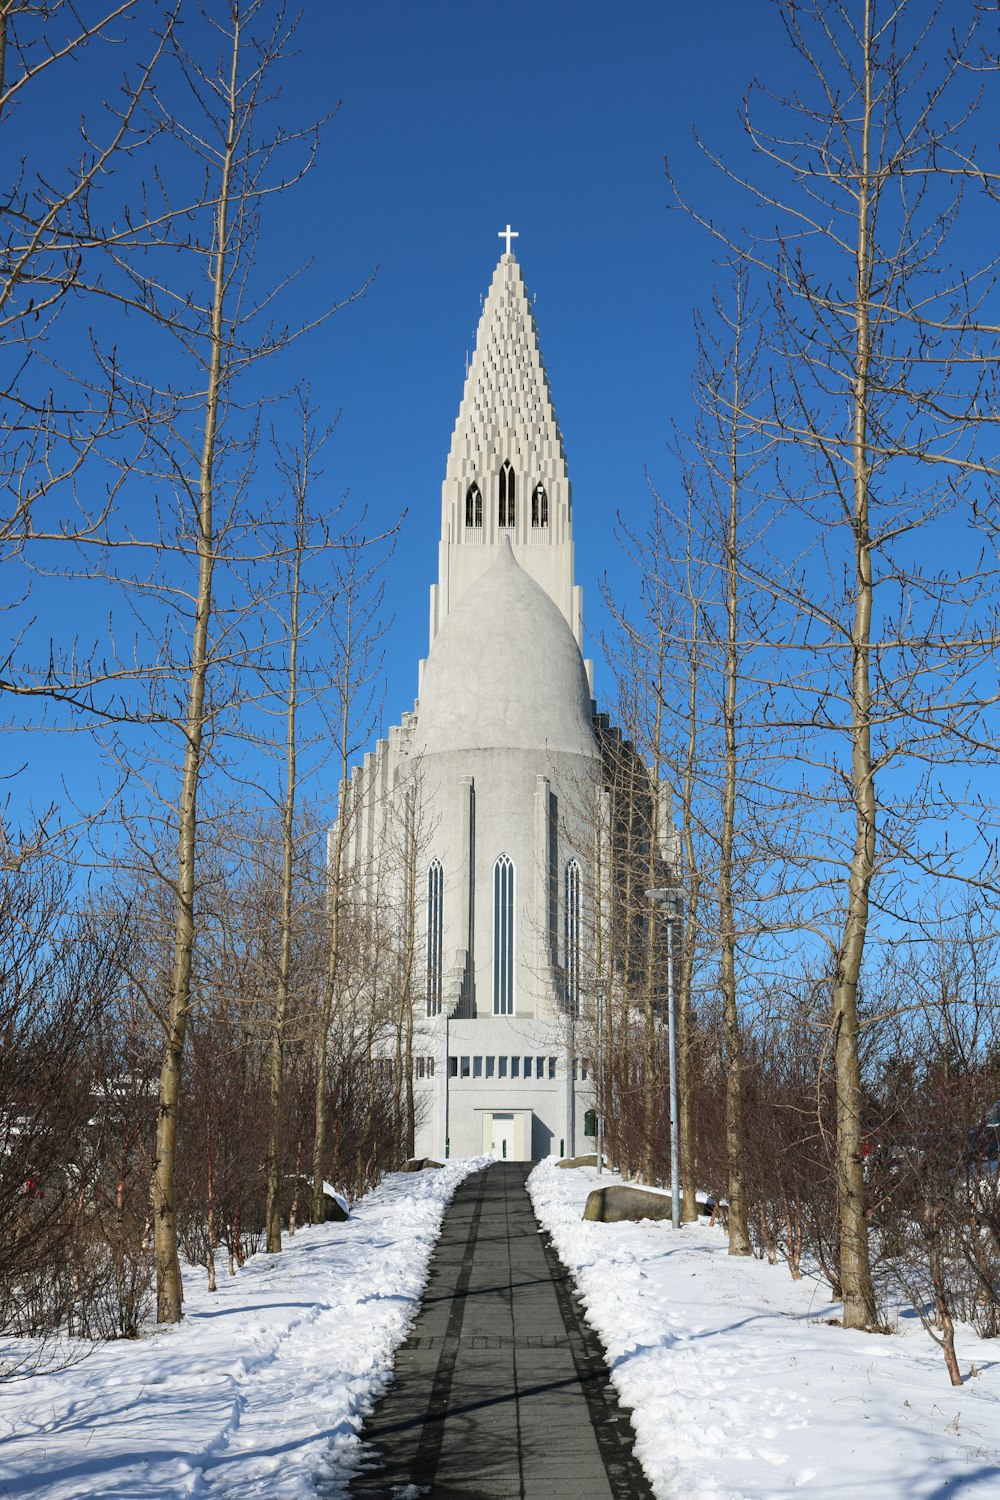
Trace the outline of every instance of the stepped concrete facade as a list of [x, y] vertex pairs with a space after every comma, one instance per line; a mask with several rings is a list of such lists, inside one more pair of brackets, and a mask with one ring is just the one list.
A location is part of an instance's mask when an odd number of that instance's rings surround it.
[[[614, 795], [608, 755], [621, 754], [622, 741], [593, 703], [589, 665], [582, 660], [582, 594], [573, 577], [572, 491], [528, 295], [514, 255], [500, 258], [484, 306], [445, 472], [438, 582], [431, 587], [429, 654], [420, 665], [418, 702], [353, 772], [341, 795], [341, 879], [362, 913], [389, 913], [368, 923], [390, 931], [408, 955], [406, 991], [413, 1001], [412, 1058], [417, 1108], [414, 1154], [439, 1157], [494, 1151], [499, 1158], [526, 1160], [587, 1150], [586, 1113], [595, 1106], [592, 1034], [594, 946], [609, 900]], [[669, 810], [657, 820], [669, 859]], [[387, 1066], [396, 1049], [386, 1041]]]

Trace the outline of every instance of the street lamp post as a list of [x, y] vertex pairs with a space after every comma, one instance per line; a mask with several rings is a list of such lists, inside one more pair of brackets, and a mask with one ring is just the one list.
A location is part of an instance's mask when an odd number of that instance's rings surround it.
[[646, 890], [644, 895], [662, 911], [667, 925], [667, 992], [671, 1177], [671, 1216], [673, 1229], [680, 1229], [679, 1121], [678, 1116], [676, 1036], [673, 973], [673, 924], [679, 915], [683, 892], [681, 887], [665, 887]]
[[604, 1131], [604, 1063], [603, 1034], [603, 982], [598, 981], [596, 992], [597, 1006], [597, 1075], [595, 1098], [597, 1109], [596, 1129], [597, 1175], [603, 1175]]

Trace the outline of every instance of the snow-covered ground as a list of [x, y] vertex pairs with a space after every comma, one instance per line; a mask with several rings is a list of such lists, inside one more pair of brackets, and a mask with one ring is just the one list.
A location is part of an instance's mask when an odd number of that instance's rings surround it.
[[[772, 1500], [798, 1493], [812, 1500], [938, 1500], [1000, 1496], [1000, 1347], [960, 1326], [957, 1341], [963, 1371], [978, 1370], [959, 1390], [950, 1387], [938, 1349], [911, 1315], [892, 1337], [848, 1333], [826, 1322], [840, 1312], [819, 1280], [792, 1281], [784, 1267], [728, 1259], [723, 1233], [702, 1223], [674, 1236], [668, 1223], [598, 1225], [581, 1221], [583, 1203], [597, 1176], [589, 1169], [561, 1170], [551, 1160], [537, 1167], [529, 1182], [537, 1213], [576, 1277], [590, 1318], [605, 1343], [615, 1384], [633, 1413], [639, 1455], [662, 1500], [716, 1500], [719, 1496]], [[98, 1347], [75, 1365], [0, 1383], [0, 1500], [169, 1500], [183, 1496], [251, 1500], [293, 1500], [337, 1494], [357, 1455], [357, 1437], [364, 1415], [389, 1379], [394, 1352], [415, 1314], [443, 1211], [457, 1183], [487, 1159], [449, 1162], [444, 1170], [392, 1176], [356, 1206], [350, 1223], [300, 1231], [281, 1257], [255, 1256], [211, 1297], [202, 1271], [186, 1273], [186, 1321], [136, 1341]], [[0, 1363], [12, 1353], [0, 1340]]]
[[[798, 1494], [811, 1500], [934, 1500], [1000, 1497], [1000, 1341], [985, 1341], [961, 1324], [955, 1337], [963, 1373], [978, 1370], [961, 1388], [951, 1388], [940, 1353], [914, 1316], [902, 1316], [893, 1337], [847, 1332], [826, 1322], [841, 1312], [820, 1280], [792, 1281], [785, 1267], [728, 1258], [724, 1233], [700, 1223], [674, 1234], [669, 1223], [600, 1224], [580, 1220], [587, 1193], [598, 1181], [593, 1169], [558, 1170], [552, 1160], [541, 1163], [528, 1180], [537, 1215], [576, 1278], [590, 1320], [605, 1344], [614, 1383], [633, 1415], [639, 1457], [661, 1500], [748, 1497], [763, 1500]], [[603, 1183], [621, 1180], [606, 1172]]]
[[[392, 1175], [356, 1205], [349, 1223], [300, 1230], [279, 1258], [257, 1254], [231, 1279], [220, 1264], [218, 1293], [207, 1293], [204, 1271], [187, 1270], [185, 1320], [177, 1327], [157, 1329], [139, 1341], [101, 1346], [68, 1368], [0, 1383], [0, 1496], [60, 1500], [168, 1500], [181, 1496], [276, 1500], [333, 1494], [353, 1461], [362, 1416], [387, 1383], [395, 1351], [413, 1320], [445, 1206], [462, 1178], [486, 1160], [450, 1161], [442, 1170]], [[13, 1352], [0, 1341], [0, 1364]]]

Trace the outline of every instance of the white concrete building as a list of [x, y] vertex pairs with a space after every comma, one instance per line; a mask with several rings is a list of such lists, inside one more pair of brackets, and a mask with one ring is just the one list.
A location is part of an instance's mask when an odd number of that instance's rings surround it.
[[[372, 901], [390, 882], [413, 891], [416, 944], [413, 1054], [418, 1108], [415, 1153], [439, 1157], [491, 1151], [518, 1161], [594, 1148], [584, 1135], [584, 1113], [594, 1105], [590, 1007], [593, 939], [600, 916], [601, 854], [614, 815], [605, 767], [608, 747], [622, 745], [592, 701], [591, 674], [582, 657], [582, 593], [574, 582], [571, 495], [566, 463], [529, 300], [516, 258], [502, 254], [484, 304], [443, 482], [439, 580], [431, 588], [430, 651], [421, 666], [417, 704], [354, 772], [341, 797], [346, 830], [345, 877]], [[387, 858], [411, 874], [386, 873]]]

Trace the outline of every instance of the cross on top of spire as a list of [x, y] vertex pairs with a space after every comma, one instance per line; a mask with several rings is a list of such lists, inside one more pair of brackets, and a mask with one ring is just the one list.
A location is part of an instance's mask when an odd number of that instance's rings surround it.
[[506, 249], [505, 253], [511, 254], [511, 239], [519, 237], [519, 232], [513, 231], [508, 221], [505, 230], [498, 232], [498, 237], [505, 239], [506, 245]]

